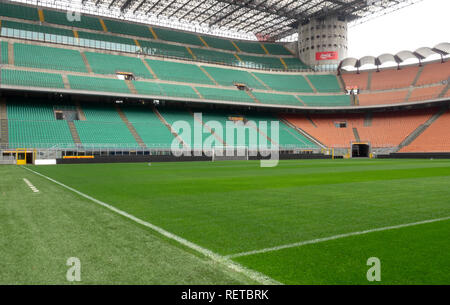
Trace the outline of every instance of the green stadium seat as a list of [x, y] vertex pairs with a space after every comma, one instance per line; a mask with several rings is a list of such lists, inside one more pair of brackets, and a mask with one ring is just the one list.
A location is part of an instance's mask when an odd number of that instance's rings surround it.
[[203, 40], [206, 42], [209, 47], [213, 48], [220, 49], [237, 52], [237, 50], [233, 45], [230, 40], [221, 38], [204, 35], [203, 37], [202, 35]]
[[308, 106], [326, 106], [330, 107], [339, 106], [349, 106], [351, 105], [351, 101], [349, 96], [347, 95], [340, 95], [324, 96], [315, 95], [311, 96], [299, 96], [300, 99]]
[[208, 77], [197, 65], [175, 62], [155, 60], [146, 59], [147, 62], [153, 70], [156, 75], [161, 79], [165, 80], [174, 81], [196, 83], [215, 85]]
[[249, 53], [262, 54], [266, 54], [259, 42], [255, 42], [239, 41], [234, 41], [236, 45], [237, 45], [241, 52]]
[[306, 80], [302, 75], [288, 74], [273, 74], [254, 72], [255, 76], [256, 76], [263, 82], [267, 85], [274, 90], [278, 91], [295, 92], [305, 92], [312, 93], [313, 90]]
[[124, 148], [134, 148], [138, 147], [138, 144], [125, 123], [121, 122], [107, 122], [85, 121], [73, 121], [79, 135], [81, 141], [84, 146], [97, 147]]
[[198, 60], [203, 61], [217, 63], [218, 63], [235, 66], [240, 66], [241, 64], [234, 54], [230, 53], [222, 52], [209, 49], [201, 48], [191, 48], [191, 49], [195, 55]]
[[3, 41], [1, 43], [0, 61], [0, 63], [4, 64], [8, 64], [8, 43]]
[[164, 96], [175, 97], [198, 98], [200, 98], [193, 89], [192, 87], [184, 85], [180, 85], [168, 84], [152, 82], [144, 82], [134, 81], [133, 83], [138, 93], [144, 95], [149, 95]]
[[58, 146], [62, 148], [66, 148], [74, 147], [74, 143], [68, 125], [66, 121], [57, 121], [54, 114], [53, 105], [41, 103], [39, 101], [27, 102], [23, 102], [9, 99], [7, 105], [8, 122], [9, 132], [9, 146], [12, 148], [46, 148]]
[[152, 148], [170, 148], [172, 143], [175, 138], [168, 128], [161, 122], [154, 112], [150, 109], [144, 109], [141, 107], [125, 106], [121, 107], [128, 120], [130, 121], [143, 141], [147, 147]]
[[36, 68], [81, 72], [88, 72], [81, 55], [79, 51], [66, 49], [41, 46], [28, 44], [14, 43], [14, 62], [16, 66], [22, 66]]
[[87, 121], [102, 122], [123, 122], [117, 110], [111, 105], [92, 105], [85, 103], [81, 105]]
[[269, 54], [274, 55], [291, 55], [293, 54], [282, 45], [281, 44], [267, 43], [263, 43], [264, 47], [268, 50]]
[[124, 22], [116, 21], [114, 20], [104, 19], [104, 23], [108, 31], [114, 33], [135, 36], [149, 38], [153, 38], [153, 37], [148, 27], [144, 25], [141, 25], [132, 23], [128, 23], [124, 24]]
[[288, 68], [288, 70], [304, 70], [309, 69], [309, 67], [296, 57], [284, 57], [283, 59]]
[[245, 83], [248, 87], [258, 89], [265, 89], [265, 87], [259, 82], [249, 73], [247, 71], [231, 69], [214, 67], [206, 66], [202, 66], [211, 76], [214, 79], [221, 85], [226, 86], [234, 86], [234, 83]]
[[93, 147], [130, 148], [136, 148], [138, 144], [126, 125], [122, 120], [117, 110], [111, 105], [103, 105], [99, 104], [95, 105], [87, 104], [82, 104], [81, 106], [86, 117], [86, 121], [74, 121], [75, 126], [79, 135], [82, 144]]
[[76, 40], [73, 35], [73, 31], [54, 27], [43, 26], [35, 24], [22, 23], [5, 20], [6, 21], [2, 21], [1, 32], [1, 36], [12, 37], [22, 39], [35, 40], [63, 44], [76, 45]]
[[236, 89], [224, 89], [204, 87], [196, 87], [200, 94], [206, 99], [215, 100], [219, 100], [235, 102], [250, 103], [254, 103], [254, 100], [244, 91]]
[[39, 17], [38, 12], [36, 7], [32, 7], [19, 5], [15, 5], [13, 4], [0, 2], [0, 16], [22, 19], [37, 21], [39, 20]]
[[110, 79], [93, 77], [89, 77], [74, 75], [68, 75], [68, 78], [71, 89], [78, 90], [100, 91], [103, 92], [112, 92], [123, 93], [127, 94], [131, 93], [128, 87], [125, 82], [125, 81], [117, 79]]
[[59, 88], [64, 88], [64, 85], [62, 77], [60, 74], [47, 73], [30, 71], [26, 71], [6, 69], [1, 69], [1, 75], [2, 83], [5, 85], [10, 85], [28, 87], [36, 87]]
[[101, 74], [115, 74], [118, 72], [128, 72], [132, 73], [137, 77], [152, 79], [153, 77], [151, 73], [147, 69], [141, 59], [133, 57], [118, 55], [107, 54], [92, 52], [85, 52], [86, 57], [94, 73]]
[[258, 69], [277, 69], [284, 70], [285, 68], [279, 58], [275, 57], [259, 56], [243, 55], [239, 55], [242, 61], [241, 64], [244, 67]]
[[62, 12], [51, 10], [43, 10], [45, 22], [61, 25], [67, 26], [71, 26], [77, 28], [82, 28], [94, 30], [101, 31], [103, 30], [98, 18], [87, 16], [80, 13], [80, 20], [76, 20], [70, 21], [67, 16], [67, 12]]
[[328, 74], [330, 75], [309, 75], [307, 76], [310, 81], [311, 81], [312, 85], [316, 88], [318, 92], [341, 92], [342, 90], [340, 87], [336, 76], [334, 75]]
[[102, 49], [132, 53], [138, 52], [139, 48], [132, 39], [117, 36], [106, 34], [102, 34], [87, 32], [79, 31], [78, 34], [79, 38], [77, 43], [81, 46]]
[[153, 28], [153, 29], [156, 34], [158, 38], [158, 39], [168, 41], [193, 45], [203, 46], [204, 45], [196, 34], [194, 34], [172, 30], [165, 29], [154, 27]]
[[153, 55], [166, 57], [170, 57], [187, 59], [191, 60], [193, 59], [191, 55], [186, 48], [182, 46], [165, 43], [156, 42], [152, 41], [148, 41], [138, 40], [139, 43], [144, 53], [148, 55]]
[[8, 120], [9, 136], [9, 148], [52, 148], [56, 147], [65, 148], [71, 148], [75, 146], [73, 140], [69, 127], [66, 121], [28, 121]]
[[253, 92], [253, 94], [260, 102], [264, 104], [285, 105], [299, 106], [303, 106], [300, 101], [295, 98], [295, 96], [291, 95], [278, 94], [270, 93], [257, 92]]

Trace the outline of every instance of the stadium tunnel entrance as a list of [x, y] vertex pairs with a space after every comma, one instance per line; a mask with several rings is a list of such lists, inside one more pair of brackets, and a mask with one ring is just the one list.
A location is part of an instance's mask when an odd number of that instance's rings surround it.
[[368, 158], [370, 155], [370, 145], [367, 143], [353, 143], [352, 146], [352, 158]]

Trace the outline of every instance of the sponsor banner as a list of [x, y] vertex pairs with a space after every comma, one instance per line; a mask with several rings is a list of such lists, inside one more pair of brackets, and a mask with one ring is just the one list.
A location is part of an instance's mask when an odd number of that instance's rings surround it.
[[334, 51], [330, 51], [328, 52], [316, 52], [316, 60], [337, 60], [338, 58], [338, 52]]

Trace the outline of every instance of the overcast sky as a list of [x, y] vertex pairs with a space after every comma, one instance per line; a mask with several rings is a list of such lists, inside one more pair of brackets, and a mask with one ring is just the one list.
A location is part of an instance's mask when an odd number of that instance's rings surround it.
[[423, 1], [389, 14], [350, 28], [348, 32], [349, 46], [349, 51], [348, 56], [358, 58], [368, 55], [378, 56], [384, 53], [389, 53], [394, 54], [400, 51], [405, 50], [413, 51], [421, 47], [432, 47], [441, 42], [450, 42], [450, 0], [423, 0]]

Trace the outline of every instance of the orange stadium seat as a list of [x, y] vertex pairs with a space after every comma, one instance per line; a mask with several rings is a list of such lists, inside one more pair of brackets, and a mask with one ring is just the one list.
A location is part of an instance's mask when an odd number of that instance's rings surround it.
[[402, 103], [406, 101], [408, 90], [402, 90], [400, 91], [393, 91], [374, 93], [363, 93], [358, 95], [359, 100], [359, 104], [362, 106], [375, 105], [394, 104], [398, 103]]
[[[367, 141], [371, 143], [372, 147], [393, 147], [397, 146], [410, 134], [418, 127], [426, 122], [436, 110], [435, 109], [427, 110], [414, 110], [406, 112], [378, 113], [374, 113], [371, 119], [370, 126], [365, 126], [364, 121], [364, 114], [312, 114], [309, 118], [304, 115], [286, 115], [284, 118], [294, 125], [303, 130], [315, 138], [328, 147], [349, 147], [351, 142], [356, 141], [353, 128], [357, 129], [361, 141]], [[339, 128], [335, 125], [340, 122], [346, 122], [347, 128]]]
[[368, 79], [368, 72], [361, 72], [360, 74], [352, 73], [343, 73], [342, 76], [343, 80], [345, 84], [345, 87], [356, 87], [360, 89], [361, 90], [365, 90], [367, 89]]
[[417, 82], [417, 85], [423, 85], [428, 84], [439, 83], [450, 78], [450, 60], [444, 63], [433, 63], [425, 65], [424, 66], [423, 70]]
[[419, 101], [437, 98], [446, 86], [444, 85], [439, 85], [437, 86], [421, 88], [414, 89], [409, 98], [408, 97], [408, 101]]
[[406, 67], [399, 70], [393, 69], [383, 70], [379, 72], [373, 72], [371, 82], [371, 90], [379, 90], [399, 88], [409, 87], [413, 82], [419, 70], [419, 66], [415, 67]]
[[440, 117], [417, 138], [409, 145], [400, 150], [400, 152], [450, 152], [450, 109]]

